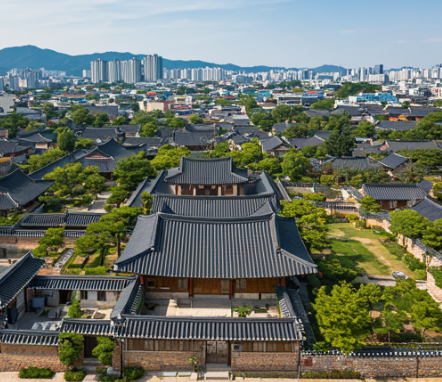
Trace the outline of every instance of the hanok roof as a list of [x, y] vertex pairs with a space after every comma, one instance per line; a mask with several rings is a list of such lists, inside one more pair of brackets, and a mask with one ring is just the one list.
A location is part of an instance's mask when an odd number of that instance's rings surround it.
[[139, 216], [135, 229], [122, 255], [115, 263], [115, 270], [153, 276], [204, 278], [254, 278], [291, 276], [316, 272], [316, 265], [312, 262], [299, 234], [295, 220], [279, 217], [269, 208], [264, 208], [247, 218], [198, 218], [159, 213], [147, 216]]
[[28, 176], [34, 180], [41, 179], [47, 174], [53, 172], [56, 168], [60, 167], [62, 168], [69, 163], [73, 163], [90, 151], [91, 150], [85, 150], [77, 150], [55, 161], [40, 169], [35, 171]]
[[110, 105], [100, 106], [102, 105], [96, 106], [91, 106], [87, 105], [89, 106], [83, 106], [87, 109], [88, 109], [91, 114], [104, 113], [108, 114], [111, 119], [114, 118], [118, 117], [118, 113], [119, 107], [118, 105], [114, 106], [115, 105]]
[[53, 141], [43, 136], [38, 132], [33, 132], [33, 133], [28, 135], [22, 136], [19, 137], [19, 141], [29, 142], [34, 143], [50, 143]]
[[427, 114], [438, 112], [442, 112], [442, 109], [437, 108], [425, 107], [410, 107], [410, 115], [414, 117], [425, 117], [429, 115]]
[[437, 220], [442, 219], [442, 206], [431, 199], [427, 197], [424, 198], [424, 199], [411, 208], [413, 210], [419, 213], [419, 214], [433, 222]]
[[275, 132], [280, 133], [282, 132], [291, 126], [293, 125], [286, 122], [282, 122], [280, 123], [276, 123], [272, 128]]
[[388, 156], [378, 161], [380, 163], [386, 167], [393, 170], [400, 166], [409, 160], [409, 158], [400, 155], [395, 153], [393, 153]]
[[321, 117], [330, 115], [330, 113], [328, 110], [312, 109], [306, 109], [308, 110], [304, 110], [304, 114], [305, 114], [311, 118], [320, 116]]
[[410, 113], [409, 109], [397, 107], [388, 107], [386, 110], [386, 114], [398, 116], [400, 115], [404, 115], [408, 116]]
[[430, 181], [425, 179], [418, 183], [418, 186], [425, 190], [428, 194], [433, 188], [433, 183]]
[[178, 215], [200, 217], [217, 217], [221, 218], [234, 217], [242, 217], [249, 216], [253, 214], [270, 201], [273, 205], [277, 205], [276, 194], [228, 197], [224, 196], [191, 196], [165, 195], [153, 194], [153, 200], [152, 213], [167, 211], [172, 211]]
[[363, 184], [362, 188], [365, 192], [365, 194], [370, 196], [377, 200], [418, 200], [426, 198], [426, 192], [421, 188], [416, 185], [411, 184], [391, 183], [386, 183], [384, 184]]
[[86, 335], [101, 336], [110, 336], [113, 334], [113, 330], [111, 327], [111, 320], [102, 320], [68, 319], [64, 319], [61, 328], [61, 332], [68, 333], [74, 333]]
[[86, 138], [94, 140], [97, 143], [99, 143], [107, 141], [110, 139], [118, 139], [118, 132], [116, 128], [104, 128], [106, 127], [100, 128], [86, 127], [82, 133], [82, 138]]
[[301, 149], [305, 147], [310, 146], [316, 147], [325, 142], [325, 141], [322, 137], [314, 136], [310, 138], [291, 138], [288, 140], [291, 145], [299, 149]]
[[247, 169], [239, 169], [234, 166], [232, 157], [215, 159], [193, 159], [185, 157], [182, 157], [180, 167], [175, 174], [171, 174], [166, 177], [163, 182], [175, 184], [190, 184], [205, 185], [228, 184], [248, 183]]
[[134, 281], [135, 277], [94, 276], [64, 276], [66, 275], [58, 276], [51, 275], [49, 276], [35, 276], [29, 285], [29, 289], [56, 290], [87, 291], [121, 291]]
[[14, 153], [23, 151], [31, 148], [33, 146], [28, 144], [24, 145], [19, 145], [18, 142], [13, 142], [6, 139], [0, 139], [0, 155], [4, 157], [5, 156], [9, 156]]
[[53, 185], [55, 181], [49, 180], [35, 180], [24, 174], [19, 168], [10, 174], [0, 178], [0, 210], [7, 210], [21, 207], [35, 199], [43, 193]]
[[47, 330], [42, 331], [40, 330], [14, 330], [6, 329], [0, 331], [0, 343], [6, 344], [25, 345], [53, 346], [59, 346], [59, 334], [56, 330], [52, 332]]
[[46, 260], [42, 259], [34, 258], [30, 250], [27, 254], [1, 274], [0, 279], [0, 309], [5, 308], [19, 293], [23, 289], [27, 286], [32, 279], [43, 266]]
[[43, 227], [47, 228], [52, 227], [59, 227], [63, 226], [68, 227], [80, 227], [84, 228], [91, 223], [100, 221], [102, 214], [98, 213], [62, 213], [58, 214], [44, 213], [31, 213], [23, 217], [20, 221], [20, 227]]
[[139, 278], [135, 278], [131, 283], [127, 285], [121, 293], [116, 304], [113, 309], [110, 316], [111, 319], [121, 319], [122, 314], [136, 314], [137, 307], [142, 297], [143, 289]]
[[181, 146], [207, 146], [213, 138], [213, 133], [199, 132], [176, 131], [175, 131], [173, 137], [173, 141], [176, 145]]
[[97, 147], [79, 159], [77, 162], [81, 164], [83, 167], [94, 166], [98, 167], [99, 173], [112, 173], [116, 169], [117, 165], [117, 161], [111, 155], [107, 154], [102, 151]]
[[127, 134], [135, 134], [139, 132], [141, 127], [141, 125], [137, 124], [131, 124], [127, 125], [122, 125], [118, 126], [119, 130]]
[[263, 152], [267, 152], [271, 150], [273, 150], [284, 144], [283, 143], [282, 141], [279, 137], [275, 136], [271, 137], [271, 138], [263, 140], [260, 141], [262, 148]]
[[329, 163], [332, 169], [336, 171], [345, 170], [356, 170], [360, 171], [376, 169], [383, 167], [377, 161], [371, 158], [349, 157], [343, 157], [341, 158], [335, 158], [330, 161], [325, 163], [325, 164]]
[[136, 146], [143, 145], [148, 148], [150, 148], [154, 147], [158, 148], [168, 143], [167, 139], [162, 138], [158, 137], [127, 137], [124, 142], [125, 146]]
[[379, 125], [377, 127], [382, 130], [397, 131], [407, 131], [413, 129], [417, 126], [417, 122], [413, 121], [381, 121]]
[[355, 106], [337, 106], [339, 107], [335, 109], [329, 114], [334, 115], [343, 115], [344, 113], [349, 115], [350, 116], [361, 116], [364, 114], [365, 110]]
[[203, 132], [213, 134], [214, 132], [220, 130], [218, 129], [220, 128], [213, 124], [209, 125], [199, 124], [187, 124], [184, 128], [185, 131], [193, 133], [198, 132]]
[[130, 148], [124, 146], [119, 143], [114, 139], [110, 139], [110, 140], [102, 144], [98, 144], [98, 149], [102, 152], [113, 157], [117, 161], [131, 156], [136, 155], [141, 151], [145, 150], [145, 145], [141, 144], [136, 147]]
[[386, 143], [388, 147], [389, 148], [395, 152], [403, 150], [429, 149], [439, 149], [439, 147], [436, 141], [434, 140], [428, 141], [407, 141], [391, 140], [387, 140]]
[[128, 317], [123, 327], [116, 329], [115, 333], [116, 337], [149, 339], [190, 340], [263, 341], [299, 341], [304, 339], [302, 333], [302, 325], [295, 319], [288, 318], [272, 319], [215, 318], [177, 317], [138, 316], [134, 317]]

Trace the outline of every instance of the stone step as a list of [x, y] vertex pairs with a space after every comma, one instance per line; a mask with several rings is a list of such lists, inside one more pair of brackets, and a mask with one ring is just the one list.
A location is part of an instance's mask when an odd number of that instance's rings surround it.
[[230, 375], [229, 371], [221, 371], [222, 369], [219, 371], [213, 371], [215, 370], [207, 371], [205, 374], [205, 380], [218, 381], [225, 380], [223, 381], [228, 380], [230, 379]]

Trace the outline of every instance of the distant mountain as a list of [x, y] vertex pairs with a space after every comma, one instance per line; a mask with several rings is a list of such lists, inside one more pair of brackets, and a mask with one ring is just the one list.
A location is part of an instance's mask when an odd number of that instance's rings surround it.
[[[81, 55], [73, 56], [61, 53], [48, 49], [43, 49], [29, 45], [28, 46], [4, 48], [0, 52], [0, 75], [4, 75], [7, 70], [14, 68], [19, 68], [23, 69], [28, 67], [33, 69], [42, 68], [49, 70], [56, 70], [65, 71], [69, 75], [82, 76], [82, 69], [90, 69], [90, 62], [99, 58], [110, 61], [115, 59], [126, 60], [136, 57], [142, 59], [145, 55], [137, 55], [127, 52], [123, 53], [115, 52], [96, 53], [87, 55]], [[245, 71], [246, 73], [285, 69], [282, 67], [271, 67], [265, 66], [243, 67], [232, 64], [223, 64], [223, 65], [201, 61], [188, 61], [163, 59], [163, 66], [168, 69], [200, 68], [203, 67], [220, 67], [227, 70], [238, 71]], [[320, 67], [311, 69], [315, 72], [334, 72], [338, 71], [344, 75], [346, 69], [339, 66], [329, 65], [324, 65]], [[295, 70], [297, 68], [289, 68]]]

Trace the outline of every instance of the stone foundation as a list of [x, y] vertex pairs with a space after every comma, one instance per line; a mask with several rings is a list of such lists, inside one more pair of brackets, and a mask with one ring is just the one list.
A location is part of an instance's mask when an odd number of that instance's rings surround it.
[[433, 298], [440, 302], [442, 302], [442, 289], [437, 286], [436, 286], [434, 277], [430, 274], [432, 273], [427, 272], [427, 278], [426, 283], [428, 292], [432, 295]]

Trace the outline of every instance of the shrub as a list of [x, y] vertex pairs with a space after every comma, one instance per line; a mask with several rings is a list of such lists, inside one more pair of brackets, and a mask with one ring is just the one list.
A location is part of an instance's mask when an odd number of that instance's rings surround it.
[[66, 381], [81, 381], [83, 380], [85, 376], [85, 372], [83, 370], [79, 369], [75, 369], [65, 372], [64, 377]]
[[355, 214], [350, 214], [346, 215], [347, 220], [350, 222], [354, 222], [360, 220], [359, 216]]
[[144, 375], [144, 369], [141, 367], [138, 366], [134, 367], [125, 367], [123, 370], [123, 375], [125, 379], [125, 380], [130, 381], [136, 380], [140, 378]]
[[320, 183], [324, 185], [328, 185], [330, 186], [334, 184], [334, 175], [321, 175], [320, 179]]
[[81, 334], [67, 333], [60, 333], [59, 338], [60, 343], [59, 350], [59, 357], [61, 362], [66, 365], [73, 365], [75, 362], [83, 352], [84, 344], [84, 338]]
[[323, 193], [302, 193], [303, 199], [313, 201], [317, 201], [321, 202], [326, 200], [326, 195]]
[[364, 229], [367, 228], [366, 220], [359, 220], [355, 222], [355, 226], [356, 228], [360, 228]]
[[440, 288], [442, 288], [442, 268], [440, 267], [430, 267], [428, 270], [435, 280], [435, 285]]
[[301, 374], [301, 378], [314, 379], [361, 379], [361, 373], [350, 370], [336, 370], [338, 371], [322, 372], [302, 372]]
[[97, 357], [101, 364], [106, 365], [112, 365], [112, 354], [114, 350], [116, 345], [115, 344], [110, 338], [104, 337], [97, 337], [98, 345], [93, 349], [92, 353], [94, 357]]
[[421, 269], [419, 269], [415, 271], [416, 279], [419, 280], [426, 280], [427, 276], [426, 271]]
[[107, 275], [108, 273], [108, 268], [105, 266], [98, 266], [100, 267], [92, 268], [85, 268], [85, 275]]
[[80, 301], [78, 300], [74, 300], [71, 306], [69, 306], [68, 314], [69, 318], [81, 318], [82, 314], [82, 312], [80, 308]]
[[51, 369], [47, 368], [30, 367], [28, 368], [22, 368], [19, 373], [19, 378], [28, 379], [50, 379], [56, 374]]
[[124, 380], [119, 378], [118, 376], [114, 375], [101, 375], [99, 379], [100, 381], [101, 382], [124, 382]]

